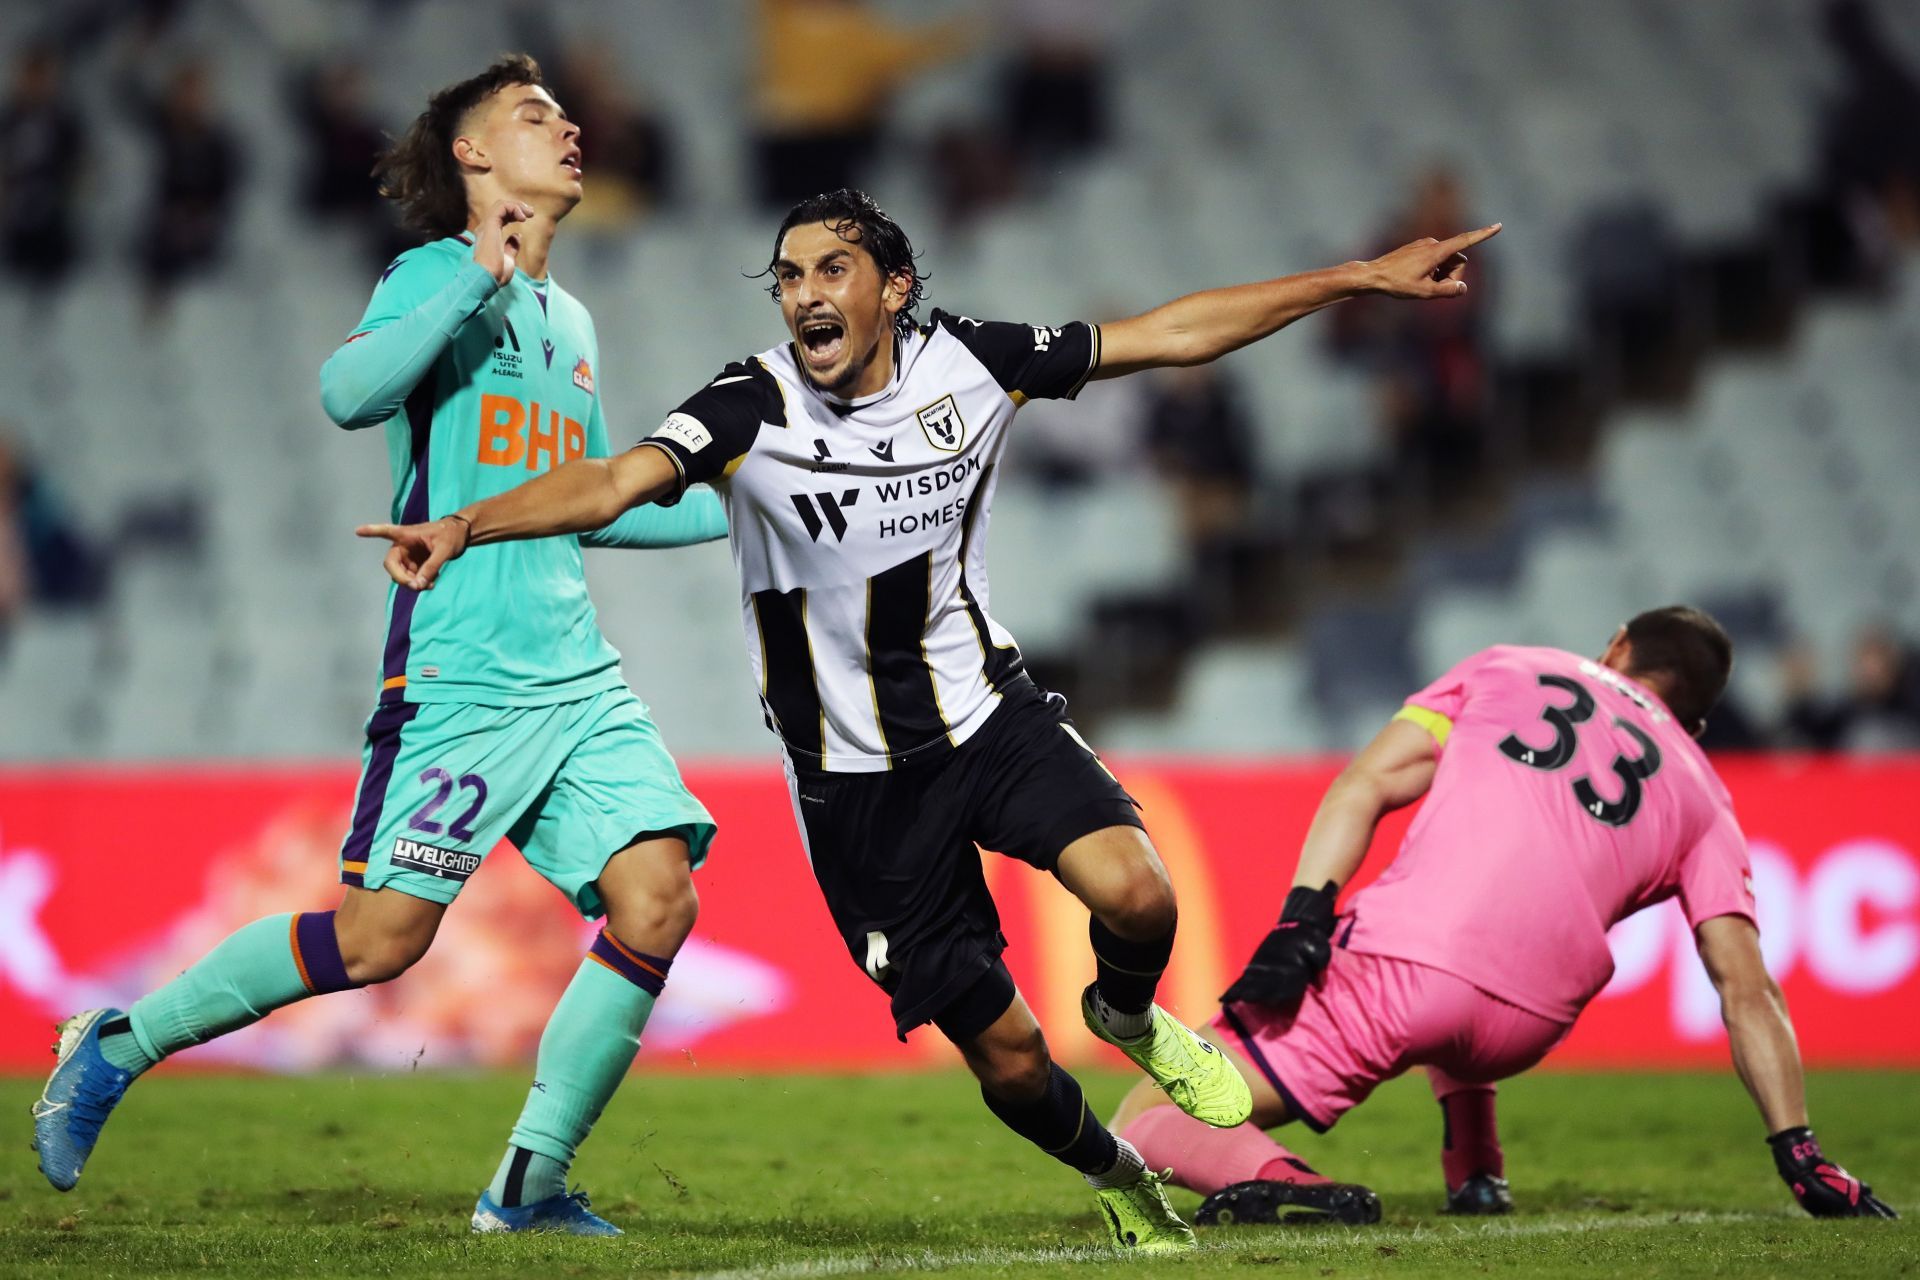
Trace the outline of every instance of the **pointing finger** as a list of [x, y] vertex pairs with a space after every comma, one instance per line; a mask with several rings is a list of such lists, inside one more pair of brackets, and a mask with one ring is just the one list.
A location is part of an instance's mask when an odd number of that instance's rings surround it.
[[397, 542], [401, 527], [393, 524], [364, 524], [356, 527], [356, 536], [363, 538], [382, 538]]
[[1489, 226], [1458, 235], [1442, 243], [1440, 248], [1449, 253], [1457, 253], [1481, 243], [1498, 234], [1504, 224], [1496, 223]]

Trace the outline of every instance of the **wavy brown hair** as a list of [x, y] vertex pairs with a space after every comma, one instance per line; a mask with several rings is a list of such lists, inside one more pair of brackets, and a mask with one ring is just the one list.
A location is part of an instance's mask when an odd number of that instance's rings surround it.
[[829, 227], [838, 237], [865, 248], [885, 277], [907, 274], [913, 281], [904, 304], [893, 320], [900, 337], [910, 336], [916, 326], [915, 309], [923, 301], [926, 277], [919, 269], [917, 256], [905, 231], [881, 209], [869, 194], [859, 189], [845, 188], [815, 195], [793, 206], [776, 230], [771, 261], [766, 269], [755, 276], [773, 276], [768, 292], [777, 303], [782, 295], [776, 271], [785, 235], [798, 224], [819, 222]]
[[544, 85], [539, 64], [527, 53], [505, 54], [477, 75], [443, 88], [432, 95], [426, 108], [379, 157], [372, 169], [382, 195], [398, 204], [403, 224], [429, 238], [451, 237], [467, 229], [468, 203], [463, 176], [450, 148], [461, 124], [473, 108], [504, 87]]

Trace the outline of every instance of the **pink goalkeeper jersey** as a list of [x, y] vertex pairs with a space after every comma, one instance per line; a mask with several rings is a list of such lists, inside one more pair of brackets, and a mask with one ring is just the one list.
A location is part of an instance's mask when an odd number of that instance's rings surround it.
[[1417, 962], [1455, 975], [1522, 1009], [1569, 1024], [1609, 979], [1614, 969], [1605, 933], [1616, 921], [1677, 894], [1691, 925], [1725, 913], [1754, 918], [1747, 848], [1727, 791], [1693, 740], [1654, 695], [1634, 681], [1587, 659], [1557, 649], [1499, 646], [1471, 656], [1411, 699], [1402, 714], [1432, 731], [1440, 759], [1433, 784], [1391, 867], [1349, 903], [1352, 920], [1338, 935], [1349, 949]]

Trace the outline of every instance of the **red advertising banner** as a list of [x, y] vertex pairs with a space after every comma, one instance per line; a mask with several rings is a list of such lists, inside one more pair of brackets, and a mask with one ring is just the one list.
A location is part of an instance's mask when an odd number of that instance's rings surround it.
[[[328, 908], [338, 899], [335, 856], [355, 783], [350, 768], [0, 769], [0, 1071], [43, 1070], [53, 1017], [89, 1005], [126, 1002], [175, 974], [241, 923], [272, 912]], [[1920, 1066], [1920, 762], [1768, 756], [1720, 764], [1751, 839], [1765, 953], [1789, 1000], [1807, 1060], [1822, 1065]], [[687, 776], [723, 825], [710, 863], [698, 875], [703, 915], [648, 1032], [642, 1058], [651, 1068], [869, 1069], [954, 1061], [935, 1032], [895, 1041], [883, 998], [850, 959], [831, 928], [795, 834], [786, 789], [776, 768], [692, 768]], [[376, 1068], [524, 1062], [592, 933], [560, 898], [502, 846], [467, 886], [425, 961], [391, 985], [304, 1002], [236, 1035], [181, 1056], [181, 1062], [285, 1070], [354, 1064]], [[1204, 765], [1128, 762], [1116, 769], [1140, 802], [1181, 897], [1181, 934], [1162, 1002], [1198, 1023], [1277, 914], [1297, 847], [1333, 767], [1321, 764]], [[1725, 1064], [1718, 1008], [1678, 911], [1669, 903], [1622, 923], [1612, 935], [1617, 975], [1549, 1065], [1657, 1066]], [[1079, 1024], [1078, 994], [1092, 974], [1084, 911], [1055, 882], [1017, 862], [984, 854], [1011, 946], [1008, 959], [1063, 1061], [1105, 1060]], [[1390, 861], [1407, 815], [1383, 824], [1368, 874]]]

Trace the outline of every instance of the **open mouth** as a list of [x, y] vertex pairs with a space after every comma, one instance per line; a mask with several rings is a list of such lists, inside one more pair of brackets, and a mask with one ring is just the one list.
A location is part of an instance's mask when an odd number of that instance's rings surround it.
[[579, 178], [582, 172], [581, 155], [579, 149], [573, 149], [566, 154], [560, 163], [562, 168], [567, 170], [573, 177]]
[[801, 343], [807, 354], [808, 362], [816, 367], [827, 367], [838, 359], [844, 347], [845, 333], [843, 325], [839, 321], [822, 319], [803, 324], [800, 333]]

